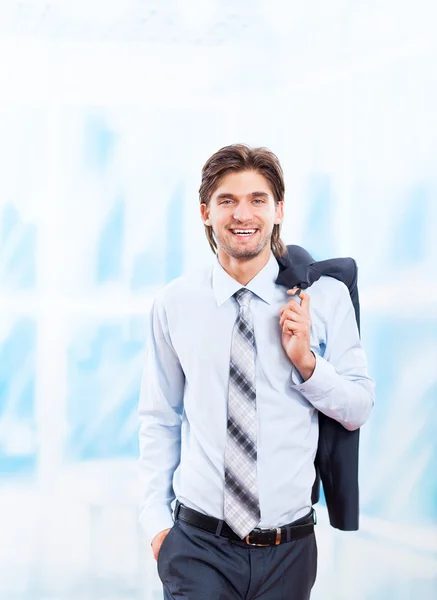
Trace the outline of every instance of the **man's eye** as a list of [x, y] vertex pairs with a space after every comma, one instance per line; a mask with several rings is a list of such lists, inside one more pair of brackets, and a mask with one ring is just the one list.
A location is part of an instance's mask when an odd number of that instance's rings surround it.
[[264, 199], [260, 198], [256, 198], [255, 200], [254, 198], [254, 202], [259, 203], [264, 203]]
[[230, 203], [233, 201], [229, 199], [228, 200], [224, 200], [219, 203], [221, 204], [225, 204]]

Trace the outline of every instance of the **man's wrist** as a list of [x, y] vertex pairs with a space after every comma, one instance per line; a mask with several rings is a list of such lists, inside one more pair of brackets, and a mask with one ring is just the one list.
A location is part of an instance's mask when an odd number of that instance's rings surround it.
[[139, 520], [146, 536], [146, 540], [151, 544], [155, 536], [167, 529], [171, 528], [174, 524], [172, 513], [171, 506], [166, 504], [152, 505], [147, 504], [142, 507]]
[[294, 365], [299, 372], [303, 380], [306, 381], [311, 377], [314, 372], [316, 365], [316, 358], [314, 353], [311, 350], [310, 353], [301, 363]]

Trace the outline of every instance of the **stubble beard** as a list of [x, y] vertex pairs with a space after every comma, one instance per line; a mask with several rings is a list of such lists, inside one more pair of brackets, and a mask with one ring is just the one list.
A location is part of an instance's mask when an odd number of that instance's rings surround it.
[[217, 244], [220, 248], [230, 256], [235, 259], [242, 260], [250, 260], [258, 256], [271, 241], [271, 233], [270, 235], [260, 239], [259, 243], [255, 247], [249, 248], [238, 248], [232, 245], [227, 243], [222, 237], [215, 236]]

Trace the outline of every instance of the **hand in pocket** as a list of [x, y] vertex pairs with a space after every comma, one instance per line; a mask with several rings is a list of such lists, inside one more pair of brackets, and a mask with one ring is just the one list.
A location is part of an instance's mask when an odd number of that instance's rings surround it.
[[169, 528], [162, 531], [155, 536], [152, 541], [151, 544], [154, 558], [157, 560], [161, 546], [169, 532], [170, 532], [171, 528]]

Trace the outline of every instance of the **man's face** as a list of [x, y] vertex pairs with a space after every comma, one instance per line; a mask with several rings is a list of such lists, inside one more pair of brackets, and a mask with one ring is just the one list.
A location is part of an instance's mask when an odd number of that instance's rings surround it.
[[268, 246], [269, 250], [273, 226], [280, 223], [283, 218], [283, 202], [279, 202], [276, 207], [270, 185], [266, 178], [256, 171], [243, 171], [226, 175], [213, 193], [208, 208], [205, 204], [201, 204], [201, 214], [205, 224], [213, 227], [218, 248], [225, 252], [234, 259], [248, 260], [257, 256]]

